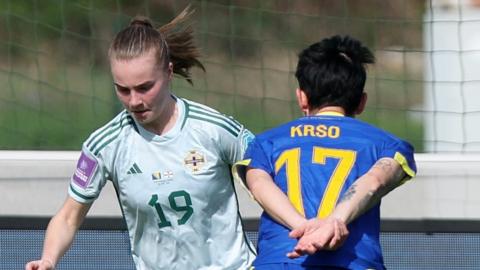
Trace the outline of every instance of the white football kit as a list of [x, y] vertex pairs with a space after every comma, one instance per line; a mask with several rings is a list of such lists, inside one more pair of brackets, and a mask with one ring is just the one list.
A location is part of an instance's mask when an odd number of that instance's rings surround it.
[[179, 116], [174, 127], [164, 135], [159, 136], [146, 130], [133, 119], [126, 110], [122, 112], [106, 125], [96, 131], [86, 140], [69, 188], [69, 195], [78, 202], [91, 203], [96, 199], [107, 180], [111, 180], [117, 192], [119, 202], [128, 228], [133, 259], [138, 270], [169, 269], [247, 269], [251, 264], [255, 256], [252, 246], [243, 230], [239, 214], [236, 195], [230, 172], [230, 166], [242, 158], [248, 144], [253, 138], [253, 134], [232, 118], [224, 115], [206, 106], [184, 99], [176, 98]]

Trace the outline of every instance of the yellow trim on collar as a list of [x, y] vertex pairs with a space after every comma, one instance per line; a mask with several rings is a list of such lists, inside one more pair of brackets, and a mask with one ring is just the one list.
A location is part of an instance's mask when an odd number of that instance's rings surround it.
[[326, 112], [321, 112], [314, 115], [317, 116], [324, 115], [333, 116], [346, 116], [343, 114], [338, 112], [330, 111], [324, 111]]

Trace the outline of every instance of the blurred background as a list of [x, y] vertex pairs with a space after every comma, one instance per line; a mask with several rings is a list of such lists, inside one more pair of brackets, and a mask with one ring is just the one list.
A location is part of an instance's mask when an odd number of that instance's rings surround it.
[[422, 117], [424, 97], [424, 60], [427, 53], [424, 42], [425, 15], [428, 8], [423, 1], [413, 0], [381, 1], [316, 0], [308, 1], [271, 0], [215, 1], [140, 1], [136, 0], [108, 1], [13, 1], [1, 0], [0, 8], [0, 148], [14, 150], [78, 150], [88, 135], [109, 120], [121, 110], [113, 89], [107, 54], [109, 43], [115, 34], [129, 23], [132, 16], [142, 14], [151, 17], [158, 26], [166, 23], [190, 3], [196, 11], [192, 23], [198, 45], [202, 50], [206, 72], [194, 71], [194, 86], [179, 79], [174, 82], [173, 90], [176, 94], [211, 106], [226, 114], [232, 115], [254, 132], [259, 132], [300, 116], [293, 94], [297, 85], [293, 74], [296, 67], [297, 55], [303, 48], [326, 37], [336, 34], [347, 34], [357, 38], [373, 50], [377, 58], [377, 64], [370, 67], [367, 89], [370, 98], [367, 111], [361, 118], [390, 131], [412, 142], [420, 153], [425, 149], [424, 126]]
[[121, 107], [115, 97], [107, 59], [107, 49], [114, 34], [127, 25], [133, 15], [148, 15], [159, 26], [169, 21], [190, 3], [196, 11], [191, 23], [195, 30], [195, 38], [202, 52], [207, 72], [194, 71], [194, 86], [177, 79], [172, 89], [177, 95], [207, 104], [238, 119], [254, 132], [259, 132], [299, 116], [293, 93], [297, 85], [293, 75], [299, 51], [309, 45], [333, 34], [350, 35], [357, 38], [374, 51], [378, 63], [369, 68], [366, 90], [369, 96], [367, 111], [360, 118], [390, 131], [412, 143], [418, 152], [467, 152], [480, 150], [480, 130], [476, 124], [480, 119], [479, 90], [480, 44], [479, 40], [478, 1], [468, 0], [366, 0], [362, 1], [346, 0], [240, 0], [236, 1], [218, 0], [203, 1], [143, 0], [102, 1], [84, 0], [9, 1], [1, 0], [0, 5], [0, 133], [0, 148], [12, 150], [78, 150], [87, 136], [119, 112]]
[[[108, 63], [107, 52], [110, 41], [136, 15], [147, 15], [159, 26], [168, 22], [190, 3], [195, 11], [191, 22], [206, 71], [193, 70], [193, 86], [181, 79], [174, 79], [172, 90], [175, 94], [210, 106], [237, 119], [255, 134], [300, 116], [294, 95], [297, 85], [294, 75], [298, 53], [308, 45], [335, 34], [354, 36], [375, 52], [376, 64], [369, 67], [366, 89], [369, 97], [366, 111], [359, 118], [389, 131], [415, 145], [419, 172], [417, 178], [401, 187], [385, 198], [382, 205], [383, 231], [399, 231], [403, 233], [384, 241], [389, 269], [480, 269], [480, 237], [480, 198], [477, 193], [480, 184], [480, 0], [195, 0], [0, 0], [0, 192], [0, 240], [10, 236], [8, 241], [0, 241], [0, 262], [11, 261], [10, 265], [0, 264], [0, 269], [20, 269], [16, 263], [23, 260], [11, 245], [19, 242], [18, 234], [39, 242], [32, 250], [32, 259], [41, 251], [42, 234], [6, 233], [20, 223], [34, 222], [29, 227], [42, 229], [64, 200], [71, 175], [82, 143], [90, 133], [107, 122], [122, 109], [115, 95]], [[121, 215], [112, 186], [108, 185], [90, 212], [89, 217], [107, 217], [118, 223]], [[240, 191], [239, 196], [243, 217], [256, 220], [261, 210]], [[402, 258], [411, 258], [401, 262], [395, 260], [402, 249]], [[452, 235], [432, 234], [438, 231], [456, 232]], [[442, 247], [455, 245], [458, 254]], [[424, 261], [426, 255], [438, 259]], [[410, 230], [420, 234], [404, 234]], [[431, 253], [418, 253], [428, 249]], [[457, 237], [462, 231], [468, 234]]]

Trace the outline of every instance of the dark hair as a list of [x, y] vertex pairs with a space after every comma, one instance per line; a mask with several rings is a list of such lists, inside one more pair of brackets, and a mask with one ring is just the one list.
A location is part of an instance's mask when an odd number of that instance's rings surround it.
[[299, 55], [299, 59], [295, 75], [299, 83], [300, 89], [305, 92], [309, 102], [309, 107], [312, 109], [328, 106], [340, 106], [345, 110], [347, 115], [352, 115], [359, 105], [364, 88], [366, 77], [365, 65], [370, 63], [374, 63], [374, 57], [370, 50], [361, 44], [361, 42], [348, 36], [343, 37], [336, 35], [313, 44], [302, 51]]
[[198, 59], [200, 55], [198, 48], [194, 45], [193, 38], [193, 31], [190, 25], [180, 27], [190, 16], [193, 12], [188, 5], [183, 11], [167, 24], [155, 29], [149, 18], [141, 16], [134, 17], [129, 26], [118, 33], [113, 40], [109, 49], [109, 57], [113, 59], [128, 60], [145, 54], [149, 52], [153, 49], [156, 53], [158, 64], [164, 68], [168, 67], [170, 61], [173, 65], [173, 72], [185, 78], [188, 82], [192, 83], [190, 70], [194, 65], [205, 71], [204, 65]]

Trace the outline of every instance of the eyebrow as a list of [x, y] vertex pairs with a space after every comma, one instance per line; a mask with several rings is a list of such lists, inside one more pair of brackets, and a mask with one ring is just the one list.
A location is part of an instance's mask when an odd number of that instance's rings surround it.
[[[136, 88], [148, 85], [155, 83], [154, 81], [145, 81], [147, 82], [143, 82], [137, 85], [133, 86], [133, 88]], [[120, 88], [128, 88], [130, 87], [124, 86], [114, 82], [114, 85]]]

